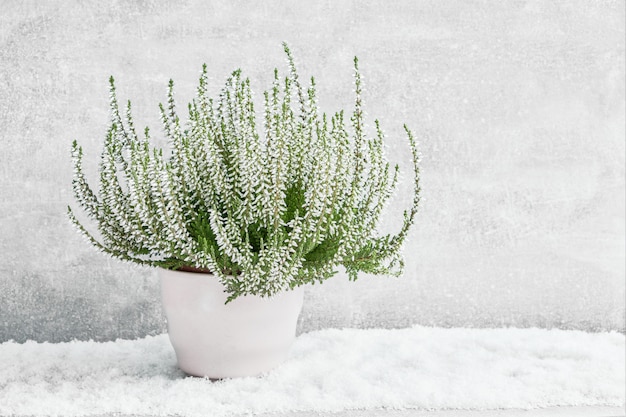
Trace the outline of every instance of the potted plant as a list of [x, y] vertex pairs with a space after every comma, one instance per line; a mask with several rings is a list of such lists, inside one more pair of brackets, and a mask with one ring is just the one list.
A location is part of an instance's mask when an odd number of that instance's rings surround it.
[[343, 110], [330, 116], [319, 113], [314, 77], [306, 89], [301, 85], [290, 49], [283, 43], [290, 73], [283, 80], [275, 69], [272, 88], [264, 93], [264, 115], [256, 113], [249, 79], [234, 70], [216, 100], [207, 94], [207, 70], [204, 64], [196, 97], [188, 106], [189, 122], [179, 120], [170, 80], [167, 105], [160, 105], [161, 120], [171, 149], [166, 152], [152, 143], [148, 127], [141, 136], [135, 130], [129, 101], [122, 117], [112, 76], [110, 80], [111, 121], [100, 160], [98, 193], [90, 189], [82, 168], [83, 151], [75, 140], [71, 148], [74, 166], [73, 189], [77, 202], [97, 226], [97, 235], [86, 229], [68, 206], [69, 219], [98, 250], [122, 260], [159, 268], [168, 331], [181, 368], [189, 374], [217, 378], [259, 374], [282, 362], [295, 336], [295, 327], [302, 303], [302, 285], [330, 279], [342, 265], [352, 281], [359, 273], [400, 275], [403, 265], [400, 250], [417, 213], [419, 198], [418, 154], [414, 137], [405, 125], [415, 174], [412, 205], [404, 214], [404, 223], [397, 234], [378, 235], [376, 228], [384, 208], [398, 181], [398, 166], [391, 167], [384, 154], [384, 136], [377, 120], [373, 136], [366, 135], [361, 99], [361, 79], [356, 56], [354, 60], [356, 99], [348, 129]]

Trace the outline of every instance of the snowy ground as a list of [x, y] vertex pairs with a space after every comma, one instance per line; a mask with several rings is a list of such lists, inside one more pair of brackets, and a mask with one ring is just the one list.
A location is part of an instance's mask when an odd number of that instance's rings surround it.
[[[174, 354], [166, 335], [131, 341], [95, 342], [0, 344], [0, 415], [87, 416], [120, 414], [160, 416], [170, 415], [199, 416], [220, 416], [268, 413], [306, 417], [331, 412], [344, 416], [411, 415], [456, 416], [569, 415], [622, 415], [625, 401], [625, 336], [618, 333], [588, 333], [577, 331], [526, 329], [451, 329], [414, 327], [409, 329], [326, 330], [303, 334], [298, 338], [286, 363], [264, 376], [214, 382], [199, 378], [185, 377], [176, 367]], [[545, 414], [521, 412], [520, 409], [546, 409]], [[597, 414], [578, 414], [594, 409]]]
[[[487, 410], [429, 410], [411, 409], [403, 410], [387, 409], [353, 410], [332, 413], [315, 411], [309, 412], [294, 412], [259, 414], [262, 417], [321, 417], [325, 416], [338, 417], [624, 417], [624, 407], [592, 406], [562, 407], [563, 406], [537, 409], [509, 409]], [[93, 417], [121, 417], [120, 415], [112, 413]], [[153, 417], [145, 415], [130, 415], [122, 417]], [[241, 414], [240, 416], [248, 416], [251, 414]]]

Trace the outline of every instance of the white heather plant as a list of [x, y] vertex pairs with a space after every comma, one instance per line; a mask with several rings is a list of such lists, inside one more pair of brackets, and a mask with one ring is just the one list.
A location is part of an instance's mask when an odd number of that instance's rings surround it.
[[283, 43], [290, 70], [289, 75], [281, 81], [275, 68], [273, 87], [264, 93], [264, 130], [259, 135], [249, 78], [242, 79], [241, 70], [234, 71], [217, 99], [207, 97], [207, 70], [204, 64], [196, 98], [188, 105], [189, 121], [184, 125], [177, 114], [170, 80], [167, 106], [160, 105], [162, 123], [171, 148], [169, 157], [151, 144], [148, 127], [142, 137], [136, 134], [129, 101], [123, 122], [118, 105], [113, 78], [110, 82], [111, 123], [101, 157], [99, 193], [92, 191], [82, 171], [82, 149], [75, 140], [72, 147], [74, 167], [73, 190], [79, 204], [98, 226], [99, 240], [78, 221], [70, 207], [68, 211], [71, 221], [99, 250], [122, 260], [171, 269], [214, 273], [225, 286], [231, 300], [241, 295], [270, 296], [280, 291], [307, 283], [321, 282], [335, 274], [339, 265], [344, 267], [350, 279], [356, 279], [358, 273], [401, 275], [403, 263], [400, 251], [418, 209], [420, 186], [416, 143], [410, 130], [405, 126], [413, 159], [414, 183], [412, 206], [404, 214], [404, 222], [398, 234], [377, 236], [376, 228], [382, 212], [397, 183], [399, 166], [391, 168], [384, 155], [384, 135], [376, 119], [374, 136], [365, 136], [361, 97], [361, 79], [356, 56], [354, 60], [356, 93], [355, 107], [350, 120], [351, 132], [346, 127], [343, 110], [331, 116], [319, 114], [314, 77], [306, 91], [301, 86], [290, 49]]

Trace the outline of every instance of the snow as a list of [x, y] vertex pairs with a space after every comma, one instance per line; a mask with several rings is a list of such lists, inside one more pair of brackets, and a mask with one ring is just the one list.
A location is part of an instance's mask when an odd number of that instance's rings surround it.
[[0, 415], [84, 416], [111, 413], [200, 416], [223, 416], [245, 413], [308, 411], [336, 412], [352, 409], [465, 409], [532, 408], [556, 406], [623, 406], [625, 402], [625, 336], [619, 333], [587, 333], [578, 331], [506, 328], [499, 329], [435, 328], [417, 326], [404, 329], [329, 329], [304, 334], [298, 337], [286, 362], [271, 372], [260, 377], [215, 381], [185, 376], [176, 366], [174, 353], [166, 334], [133, 341], [119, 340], [114, 342], [24, 343], [7, 342], [0, 345]]

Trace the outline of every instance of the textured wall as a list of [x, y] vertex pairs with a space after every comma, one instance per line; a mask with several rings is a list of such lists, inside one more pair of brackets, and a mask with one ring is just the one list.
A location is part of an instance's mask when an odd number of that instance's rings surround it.
[[[0, 17], [0, 175], [0, 341], [134, 338], [163, 331], [156, 273], [107, 259], [86, 245], [65, 220], [66, 205], [71, 202], [70, 141], [77, 138], [86, 150], [85, 165], [93, 179], [107, 123], [107, 77], [115, 75], [120, 99], [132, 98], [138, 124], [157, 127], [157, 103], [164, 100], [168, 78], [176, 80], [178, 101], [185, 104], [191, 97], [203, 62], [208, 62], [212, 91], [218, 91], [229, 72], [239, 66], [251, 77], [257, 93], [268, 87], [273, 67], [285, 68], [280, 41], [289, 41], [303, 75], [316, 75], [323, 109], [331, 111], [352, 106], [352, 55], [359, 55], [366, 84], [365, 105], [369, 115], [380, 119], [389, 137], [390, 158], [407, 168], [408, 156], [401, 123], [407, 122], [419, 135], [423, 156], [423, 206], [406, 248], [407, 268], [404, 278], [365, 278], [351, 284], [342, 276], [308, 291], [299, 331], [335, 326], [394, 327], [418, 324], [445, 326], [532, 326], [586, 329], [624, 329], [625, 253], [624, 10], [623, 1], [328, 1], [296, 2], [115, 1], [3, 1]], [[401, 191], [389, 213], [398, 217], [408, 200]], [[390, 220], [384, 226], [392, 230], [398, 223]]]

